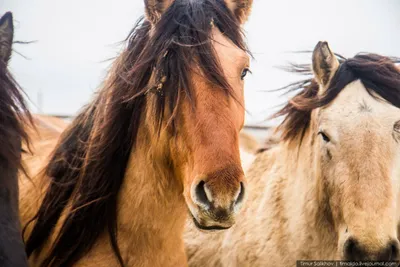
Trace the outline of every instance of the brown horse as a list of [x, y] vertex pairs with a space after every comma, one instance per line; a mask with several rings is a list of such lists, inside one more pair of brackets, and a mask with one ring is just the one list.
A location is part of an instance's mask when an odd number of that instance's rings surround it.
[[[34, 179], [34, 183], [21, 183], [21, 214], [25, 228], [26, 248], [32, 266], [186, 266], [186, 260], [182, 236], [188, 212], [198, 227], [206, 230], [230, 228], [245, 198], [245, 181], [239, 155], [239, 133], [244, 121], [243, 93], [244, 79], [249, 70], [249, 55], [240, 29], [250, 12], [251, 0], [204, 0], [200, 1], [184, 0], [167, 1], [145, 0], [146, 19], [138, 23], [129, 36], [127, 47], [116, 60], [102, 88], [91, 103], [81, 112], [63, 133], [48, 161], [44, 162], [31, 158], [26, 162], [34, 173], [42, 163], [48, 164]], [[48, 149], [41, 147], [36, 153], [40, 159], [45, 158]]]
[[[360, 54], [348, 59], [334, 55], [326, 42], [319, 42], [313, 53], [312, 68], [315, 75], [312, 79], [293, 84], [289, 89], [302, 89], [277, 115], [286, 117], [278, 129], [282, 138], [278, 144], [259, 154], [247, 173], [249, 197], [246, 206], [234, 227], [224, 233], [202, 234], [192, 228], [185, 233], [189, 266], [250, 266], [255, 267], [296, 266], [296, 260], [399, 260], [399, 246], [397, 226], [399, 222], [400, 198], [400, 74], [394, 63], [397, 59], [371, 54]], [[295, 70], [303, 73], [311, 70], [303, 65], [295, 65]]]
[[31, 122], [29, 113], [22, 94], [21, 90], [9, 72], [7, 66], [11, 56], [13, 39], [13, 20], [12, 15], [9, 11], [0, 18], [0, 215], [0, 265], [7, 267], [22, 267], [27, 266], [27, 259], [21, 235], [20, 223], [18, 209], [18, 175], [19, 169], [22, 169], [21, 161], [22, 141], [28, 142], [28, 138], [23, 125], [27, 122]]

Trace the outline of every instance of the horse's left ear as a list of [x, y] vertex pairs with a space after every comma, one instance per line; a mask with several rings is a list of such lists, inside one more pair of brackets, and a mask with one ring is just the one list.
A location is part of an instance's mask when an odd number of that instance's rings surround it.
[[317, 81], [321, 86], [325, 88], [329, 83], [339, 67], [340, 63], [334, 54], [329, 47], [328, 42], [319, 42], [316, 46], [313, 52], [312, 59], [312, 65], [314, 74]]
[[234, 14], [240, 23], [241, 24], [245, 23], [250, 15], [253, 2], [253, 0], [225, 0], [226, 3], [228, 7]]
[[0, 19], [0, 60], [1, 60], [6, 63], [8, 62], [11, 56], [13, 37], [13, 20], [12, 13], [8, 12], [2, 16]]

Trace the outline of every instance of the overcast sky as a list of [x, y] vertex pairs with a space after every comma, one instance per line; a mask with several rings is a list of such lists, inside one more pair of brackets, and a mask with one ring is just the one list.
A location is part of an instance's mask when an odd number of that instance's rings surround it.
[[[30, 97], [33, 111], [37, 111], [40, 105], [43, 113], [74, 115], [82, 105], [90, 101], [92, 94], [101, 83], [110, 63], [103, 61], [116, 55], [120, 48], [117, 44], [125, 38], [137, 20], [143, 13], [143, 0], [0, 0], [0, 14], [11, 10], [14, 14], [16, 40], [27, 41], [38, 40], [32, 45], [15, 45], [14, 49], [29, 59], [14, 53], [11, 63], [11, 71]], [[319, 40], [327, 40], [334, 51], [349, 56], [365, 51], [400, 56], [400, 0], [394, 0], [302, 0], [279, 0], [274, 1], [254, 0], [253, 12], [245, 27], [248, 43], [255, 57], [251, 67], [253, 74], [247, 78], [245, 89], [246, 107], [250, 113], [247, 117], [247, 124], [257, 124], [273, 112], [276, 106], [283, 103], [285, 99], [276, 94], [260, 92], [280, 87], [297, 78], [274, 67], [293, 59], [309, 62], [309, 58], [300, 58], [288, 52], [302, 50], [312, 50]], [[42, 101], [37, 100], [42, 92]]]

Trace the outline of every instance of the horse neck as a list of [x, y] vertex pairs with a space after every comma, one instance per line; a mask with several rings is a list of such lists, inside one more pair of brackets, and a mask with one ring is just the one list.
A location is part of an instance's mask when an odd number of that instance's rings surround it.
[[[288, 199], [286, 214], [292, 218], [289, 223], [292, 230], [290, 234], [297, 244], [301, 244], [302, 241], [309, 242], [303, 249], [309, 248], [314, 245], [316, 249], [312, 252], [317, 257], [329, 252], [334, 249], [325, 247], [329, 244], [335, 244], [336, 240], [335, 232], [331, 220], [327, 196], [323, 189], [322, 181], [319, 175], [316, 152], [319, 145], [314, 138], [316, 137], [311, 130], [307, 130], [301, 142], [300, 147], [298, 142], [288, 143], [284, 153], [285, 160], [282, 161], [285, 166], [286, 171], [285, 176], [287, 178], [285, 195]], [[314, 244], [310, 244], [309, 240], [313, 240]]]
[[168, 146], [169, 141], [166, 136], [161, 135], [159, 139], [142, 123], [143, 127], [140, 127], [137, 138], [136, 148], [132, 149], [119, 197], [118, 212], [118, 226], [119, 236], [122, 237], [127, 246], [133, 248], [136, 253], [144, 255], [148, 252], [153, 253], [150, 257], [154, 257], [154, 249], [153, 245], [158, 247], [162, 244], [174, 244], [170, 247], [176, 247], [180, 243], [183, 245], [182, 237], [187, 210], [182, 193], [183, 191], [183, 186], [176, 177], [170, 163], [171, 161]]

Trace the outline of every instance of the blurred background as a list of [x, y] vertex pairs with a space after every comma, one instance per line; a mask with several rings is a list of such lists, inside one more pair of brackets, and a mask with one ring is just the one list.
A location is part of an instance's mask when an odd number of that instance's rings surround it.
[[[15, 44], [11, 66], [11, 71], [29, 96], [33, 112], [64, 117], [74, 116], [83, 105], [90, 101], [93, 93], [101, 84], [111, 63], [108, 59], [115, 57], [121, 48], [120, 42], [125, 39], [137, 20], [144, 13], [143, 0], [0, 0], [0, 12], [13, 11], [15, 23], [15, 41], [37, 41], [29, 45]], [[266, 91], [281, 87], [301, 77], [286, 73], [276, 67], [291, 61], [306, 63], [310, 62], [310, 55], [293, 54], [292, 52], [302, 50], [312, 50], [319, 40], [327, 40], [334, 52], [349, 57], [359, 52], [372, 52], [388, 55], [400, 56], [400, 0], [337, 0], [333, 1], [313, 0], [282, 0], [276, 1], [254, 0], [252, 16], [244, 27], [249, 46], [255, 57], [251, 64], [252, 74], [246, 78], [245, 92], [247, 113], [246, 118], [247, 129], [257, 134], [278, 121], [264, 121], [285, 102], [286, 97], [280, 96], [282, 92], [271, 93]]]

